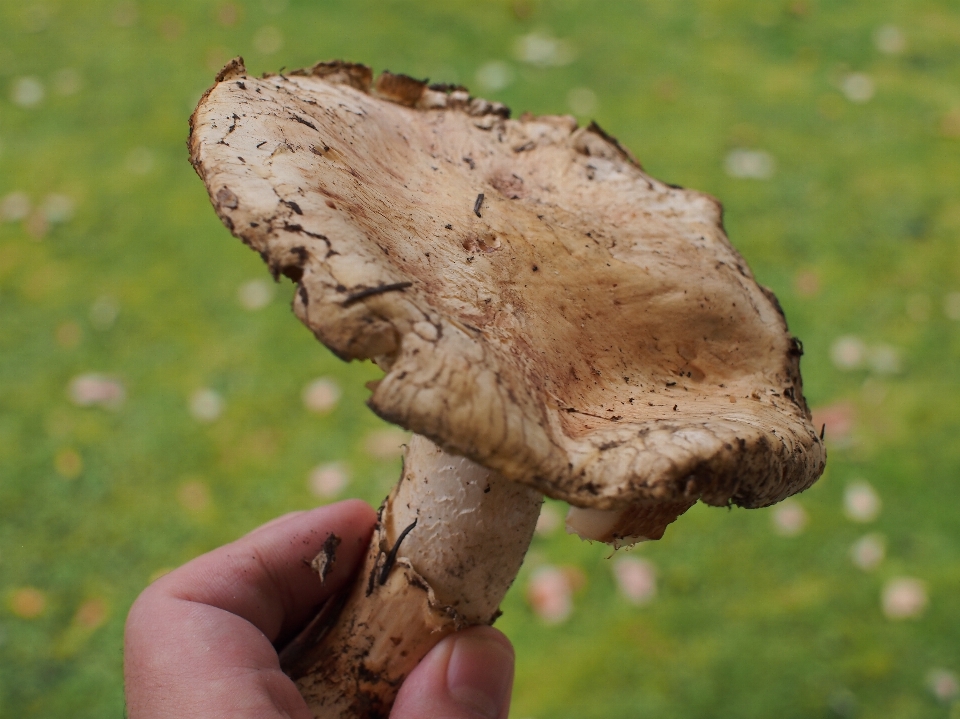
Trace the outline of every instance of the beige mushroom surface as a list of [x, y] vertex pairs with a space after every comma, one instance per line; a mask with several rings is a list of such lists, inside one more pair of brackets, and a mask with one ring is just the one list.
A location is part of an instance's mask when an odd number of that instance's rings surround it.
[[665, 184], [647, 175], [628, 152], [596, 126], [581, 128], [568, 116], [507, 118], [508, 110], [455, 88], [432, 87], [404, 76], [383, 73], [374, 84], [368, 67], [335, 62], [284, 75], [250, 77], [238, 59], [225, 68], [192, 117], [191, 157], [223, 222], [279, 273], [298, 283], [293, 310], [321, 341], [343, 359], [372, 358], [385, 370], [368, 403], [378, 414], [511, 479], [583, 508], [666, 512], [665, 524], [699, 499], [714, 505], [766, 506], [810, 486], [824, 470], [825, 452], [803, 397], [799, 370], [800, 350], [772, 293], [761, 287], [723, 232], [721, 205], [710, 196]]

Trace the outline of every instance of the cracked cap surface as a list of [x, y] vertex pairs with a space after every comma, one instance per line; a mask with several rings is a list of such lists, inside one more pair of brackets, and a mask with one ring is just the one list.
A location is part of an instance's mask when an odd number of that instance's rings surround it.
[[379, 415], [514, 479], [578, 506], [605, 509], [669, 507], [667, 522], [699, 499], [714, 505], [766, 506], [809, 487], [824, 470], [825, 451], [801, 392], [799, 343], [791, 337], [773, 293], [759, 286], [723, 231], [720, 204], [711, 197], [650, 178], [628, 152], [598, 127], [578, 128], [574, 118], [559, 116], [509, 118], [505, 107], [469, 96], [463, 88], [434, 86], [386, 72], [373, 83], [369, 67], [334, 61], [285, 75], [250, 78], [238, 58], [225, 67], [191, 119], [190, 155], [219, 215], [230, 231], [262, 255], [275, 275], [284, 274], [297, 283], [294, 312], [341, 359], [374, 358], [385, 371], [368, 403]]

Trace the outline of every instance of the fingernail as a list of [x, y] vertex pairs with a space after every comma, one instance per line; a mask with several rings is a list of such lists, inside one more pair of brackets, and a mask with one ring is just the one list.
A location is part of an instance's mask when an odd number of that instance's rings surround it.
[[514, 654], [504, 639], [492, 634], [492, 630], [481, 630], [457, 638], [449, 660], [447, 672], [447, 685], [451, 698], [478, 719], [498, 719], [506, 716], [512, 688], [514, 665]]

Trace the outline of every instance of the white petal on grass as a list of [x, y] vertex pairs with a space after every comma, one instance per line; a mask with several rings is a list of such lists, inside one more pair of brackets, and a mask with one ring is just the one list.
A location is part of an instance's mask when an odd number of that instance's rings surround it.
[[928, 604], [928, 596], [925, 583], [915, 578], [900, 577], [888, 581], [884, 586], [881, 597], [881, 603], [884, 615], [890, 620], [899, 620], [917, 618], [923, 614]]
[[841, 89], [844, 95], [852, 102], [860, 104], [868, 102], [875, 95], [875, 84], [873, 80], [869, 75], [859, 72], [847, 74], [841, 81]]
[[66, 222], [73, 218], [74, 210], [74, 202], [69, 196], [57, 193], [52, 193], [45, 197], [40, 209], [47, 221], [53, 224], [57, 224]]
[[410, 440], [410, 434], [397, 428], [386, 428], [371, 432], [364, 440], [364, 447], [368, 454], [379, 460], [391, 460], [400, 457], [403, 452], [403, 446]]
[[960, 680], [955, 673], [943, 668], [935, 668], [930, 671], [926, 678], [926, 685], [933, 696], [938, 700], [944, 703], [948, 703], [952, 702], [960, 697]]
[[256, 32], [253, 39], [253, 45], [258, 52], [264, 55], [271, 55], [280, 51], [284, 44], [284, 39], [282, 33], [278, 28], [271, 26], [265, 26]]
[[945, 316], [949, 319], [955, 321], [960, 321], [960, 292], [951, 292], [946, 294], [943, 301], [943, 311]]
[[806, 527], [809, 521], [809, 517], [805, 509], [796, 500], [788, 499], [782, 502], [773, 509], [772, 516], [773, 527], [777, 534], [786, 537], [794, 537], [800, 535]]
[[98, 406], [110, 409], [118, 409], [123, 403], [126, 397], [126, 392], [124, 386], [118, 379], [99, 373], [88, 373], [75, 377], [70, 383], [68, 389], [68, 396], [75, 405], [81, 407], [91, 407]]
[[342, 394], [339, 385], [331, 378], [318, 378], [307, 385], [303, 390], [301, 397], [306, 409], [317, 414], [326, 414], [335, 408]]
[[563, 66], [569, 64], [575, 59], [576, 55], [574, 48], [568, 41], [556, 38], [547, 33], [541, 32], [533, 32], [517, 39], [514, 44], [514, 54], [519, 61], [539, 67]]
[[831, 345], [830, 356], [835, 367], [842, 370], [853, 370], [861, 368], [866, 360], [867, 350], [866, 345], [857, 337], [848, 335], [837, 338]]
[[477, 71], [475, 77], [476, 81], [481, 88], [488, 91], [498, 91], [507, 87], [513, 80], [513, 70], [506, 62], [500, 61], [491, 61], [481, 66]]
[[891, 375], [900, 373], [902, 369], [902, 363], [899, 352], [895, 347], [884, 344], [877, 344], [870, 348], [868, 355], [869, 364], [871, 368], [875, 373], [885, 375]]
[[866, 535], [853, 544], [850, 549], [850, 558], [853, 564], [863, 571], [870, 571], [877, 568], [885, 559], [886, 549], [886, 541], [882, 534], [875, 533]]
[[596, 112], [598, 108], [598, 99], [596, 95], [590, 88], [584, 87], [578, 87], [570, 90], [567, 95], [567, 104], [569, 108], [575, 115], [582, 116], [589, 116]]
[[562, 516], [555, 506], [551, 504], [544, 503], [541, 508], [537, 523], [535, 529], [536, 534], [540, 536], [548, 536], [552, 534], [559, 528], [562, 523]]
[[544, 565], [533, 571], [526, 587], [526, 597], [536, 615], [546, 624], [555, 625], [565, 622], [573, 612], [573, 588], [569, 574], [562, 569], [551, 565]]
[[844, 494], [844, 512], [849, 520], [859, 523], [866, 523], [874, 521], [878, 518], [882, 508], [882, 500], [870, 483], [864, 480], [857, 480], [847, 485]]
[[308, 487], [312, 494], [322, 499], [329, 499], [337, 496], [349, 485], [349, 476], [346, 468], [343, 464], [335, 462], [317, 466], [311, 472], [308, 478]]
[[262, 279], [255, 279], [242, 284], [238, 289], [237, 295], [239, 303], [247, 310], [254, 311], [262, 309], [269, 305], [273, 298], [275, 293], [274, 286]]
[[209, 388], [201, 388], [194, 392], [190, 397], [189, 406], [190, 413], [197, 421], [205, 423], [211, 423], [217, 420], [222, 414], [224, 407], [224, 402], [221, 396], [215, 391]]
[[725, 159], [725, 170], [728, 175], [735, 178], [765, 180], [770, 178], [775, 174], [776, 166], [774, 158], [767, 151], [738, 148], [729, 152]]
[[101, 331], [107, 331], [113, 326], [120, 312], [120, 308], [116, 299], [108, 295], [102, 295], [92, 304], [89, 313], [90, 321], [94, 328]]
[[41, 81], [35, 77], [29, 76], [18, 78], [14, 81], [11, 90], [11, 101], [18, 106], [25, 108], [31, 108], [35, 107], [41, 103], [45, 96], [45, 90]]
[[877, 29], [873, 35], [874, 45], [881, 53], [889, 55], [895, 55], [902, 54], [906, 49], [907, 44], [905, 35], [899, 27], [891, 24], [887, 24]]
[[83, 82], [80, 74], [75, 68], [63, 68], [55, 73], [53, 77], [53, 88], [56, 93], [63, 96], [70, 96], [79, 92], [82, 88]]
[[31, 203], [29, 197], [26, 193], [19, 191], [8, 193], [0, 202], [0, 216], [4, 221], [13, 222], [24, 220], [30, 213], [31, 209]]
[[142, 147], [138, 147], [131, 150], [128, 154], [125, 160], [126, 169], [133, 174], [143, 176], [149, 174], [153, 169], [155, 165], [154, 155], [148, 148]]
[[632, 557], [621, 557], [613, 562], [613, 572], [620, 594], [631, 603], [638, 606], [650, 603], [657, 595], [657, 574], [655, 565], [648, 560]]

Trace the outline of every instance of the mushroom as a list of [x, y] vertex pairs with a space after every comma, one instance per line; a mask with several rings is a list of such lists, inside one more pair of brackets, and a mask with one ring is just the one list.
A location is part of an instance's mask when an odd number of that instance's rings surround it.
[[283, 274], [298, 284], [292, 309], [320, 340], [343, 360], [372, 359], [384, 371], [368, 402], [377, 414], [416, 433], [407, 449], [401, 480], [383, 504], [366, 563], [349, 594], [324, 610], [281, 657], [317, 717], [385, 717], [403, 678], [438, 640], [463, 626], [493, 622], [528, 548], [544, 494], [571, 504], [567, 527], [586, 538], [622, 545], [661, 537], [666, 527], [698, 500], [717, 506], [765, 507], [809, 487], [823, 472], [826, 451], [803, 398], [799, 368], [802, 345], [790, 335], [776, 297], [759, 285], [724, 233], [720, 204], [713, 198], [647, 176], [631, 153], [595, 124], [580, 128], [571, 116], [510, 117], [507, 107], [470, 96], [463, 87], [434, 85], [385, 71], [375, 80], [365, 65], [329, 61], [301, 71], [252, 78], [238, 58], [224, 68], [191, 119], [190, 157], [226, 227], [261, 255], [276, 279]]

